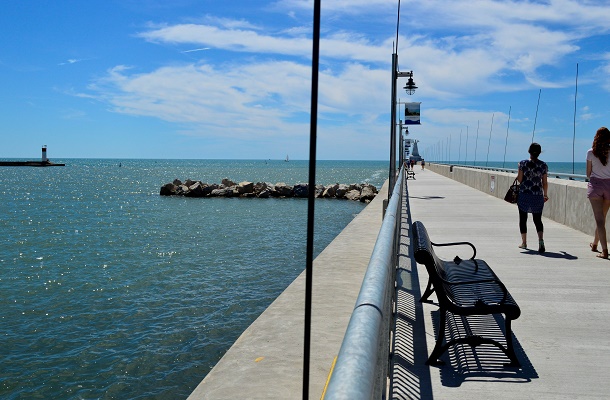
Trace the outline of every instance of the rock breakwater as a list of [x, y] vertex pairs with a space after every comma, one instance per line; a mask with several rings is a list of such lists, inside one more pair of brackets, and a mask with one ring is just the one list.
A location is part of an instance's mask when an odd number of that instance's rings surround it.
[[[210, 197], [242, 197], [247, 198], [251, 197], [264, 198], [285, 198], [289, 197], [300, 198], [306, 198], [309, 194], [309, 185], [305, 183], [291, 185], [281, 182], [273, 184], [266, 182], [244, 182], [236, 183], [228, 179], [223, 179], [220, 184], [209, 184], [201, 181], [187, 180], [183, 182], [177, 179], [172, 182], [163, 185], [160, 190], [160, 196]], [[344, 199], [369, 203], [379, 193], [376, 187], [367, 183], [359, 184], [337, 184], [315, 186], [315, 194], [317, 198]]]

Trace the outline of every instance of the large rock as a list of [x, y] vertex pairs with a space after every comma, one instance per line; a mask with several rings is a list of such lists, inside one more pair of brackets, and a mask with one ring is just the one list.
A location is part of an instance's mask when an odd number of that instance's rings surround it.
[[189, 191], [189, 190], [188, 186], [182, 184], [176, 187], [176, 194], [179, 195], [186, 195]]
[[283, 182], [280, 182], [275, 184], [275, 190], [280, 197], [291, 197], [292, 195], [292, 186], [290, 186]]
[[337, 188], [340, 186], [337, 184], [334, 185], [331, 185], [327, 186], [322, 195], [323, 198], [334, 198], [336, 195]]
[[[207, 195], [204, 192], [204, 187], [202, 183], [201, 182], [197, 182], [188, 187], [189, 191], [185, 194], [185, 196], [190, 197], [203, 197]], [[185, 182], [189, 184], [189, 181]]]
[[324, 193], [325, 189], [324, 185], [318, 184], [317, 184], [315, 188], [315, 197], [317, 198], [322, 197], [323, 193]]
[[368, 202], [374, 199], [377, 193], [375, 186], [367, 184], [364, 184], [360, 193], [360, 201], [364, 202]]
[[252, 182], [240, 182], [236, 187], [239, 194], [241, 195], [254, 193], [254, 183]]
[[254, 183], [253, 192], [258, 195], [263, 191], [267, 189], [270, 184], [266, 182], [257, 182], [255, 185]]
[[212, 197], [232, 197], [233, 193], [233, 189], [232, 188], [224, 187], [219, 187], [215, 189], [210, 193], [211, 198]]
[[256, 196], [261, 198], [278, 197], [279, 195], [275, 190], [275, 186], [272, 184], [268, 182], [257, 182], [254, 186], [254, 192]]
[[209, 185], [207, 184], [203, 184], [203, 192], [204, 196], [209, 196], [213, 190], [220, 188], [218, 184], [213, 184]]
[[262, 198], [268, 198], [272, 196], [272, 192], [270, 189], [266, 188], [262, 190], [257, 194], [257, 197]]
[[350, 190], [346, 193], [345, 198], [349, 200], [356, 201], [360, 199], [360, 191], [356, 189], [351, 189], [353, 190]]
[[163, 185], [160, 190], [160, 195], [165, 196], [169, 196], [176, 195], [176, 186], [172, 183], [168, 183], [164, 185]]
[[225, 186], [226, 187], [236, 186], [236, 183], [227, 178], [223, 178], [225, 179], [222, 179], [221, 184]]
[[335, 198], [341, 199], [345, 198], [346, 195], [349, 190], [350, 190], [348, 185], [343, 184], [339, 184], [337, 189], [336, 190]]
[[294, 197], [303, 198], [308, 197], [308, 192], [309, 192], [308, 188], [308, 184], [304, 183], [298, 183], [300, 184], [296, 184], [293, 188], [293, 195]]

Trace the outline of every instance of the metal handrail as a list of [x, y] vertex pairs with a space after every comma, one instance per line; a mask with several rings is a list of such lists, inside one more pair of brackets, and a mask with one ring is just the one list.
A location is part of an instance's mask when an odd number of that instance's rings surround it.
[[[461, 167], [474, 169], [478, 169], [492, 171], [505, 172], [518, 174], [518, 169], [514, 169], [497, 167], [490, 167], [476, 166], [470, 165], [441, 163], [437, 162], [436, 164], [443, 165], [447, 165], [455, 167]], [[563, 179], [583, 181], [588, 181], [587, 175], [562, 173], [549, 171], [547, 174], [548, 177], [554, 177], [559, 179]]]
[[354, 310], [350, 319], [332, 375], [325, 393], [324, 399], [336, 400], [340, 399], [359, 400], [385, 398], [388, 372], [390, 345], [390, 329], [392, 317], [392, 302], [394, 294], [398, 248], [400, 237], [400, 226], [402, 195], [404, 188], [404, 167], [400, 169], [399, 178], [394, 187], [372, 254]]

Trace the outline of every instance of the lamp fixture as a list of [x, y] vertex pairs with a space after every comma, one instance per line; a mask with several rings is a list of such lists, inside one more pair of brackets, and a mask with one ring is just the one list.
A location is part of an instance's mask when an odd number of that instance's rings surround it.
[[409, 78], [404, 88], [406, 92], [410, 95], [414, 94], [414, 93], [417, 88], [413, 79], [413, 71], [411, 71], [407, 73], [403, 76], [407, 76]]

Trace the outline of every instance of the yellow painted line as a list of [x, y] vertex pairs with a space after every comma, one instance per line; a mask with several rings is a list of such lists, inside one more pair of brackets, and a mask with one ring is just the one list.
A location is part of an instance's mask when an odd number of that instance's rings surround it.
[[325, 400], [324, 399], [328, 385], [332, 375], [337, 359], [338, 356], [335, 356], [330, 369], [327, 379], [321, 398], [321, 400]]

